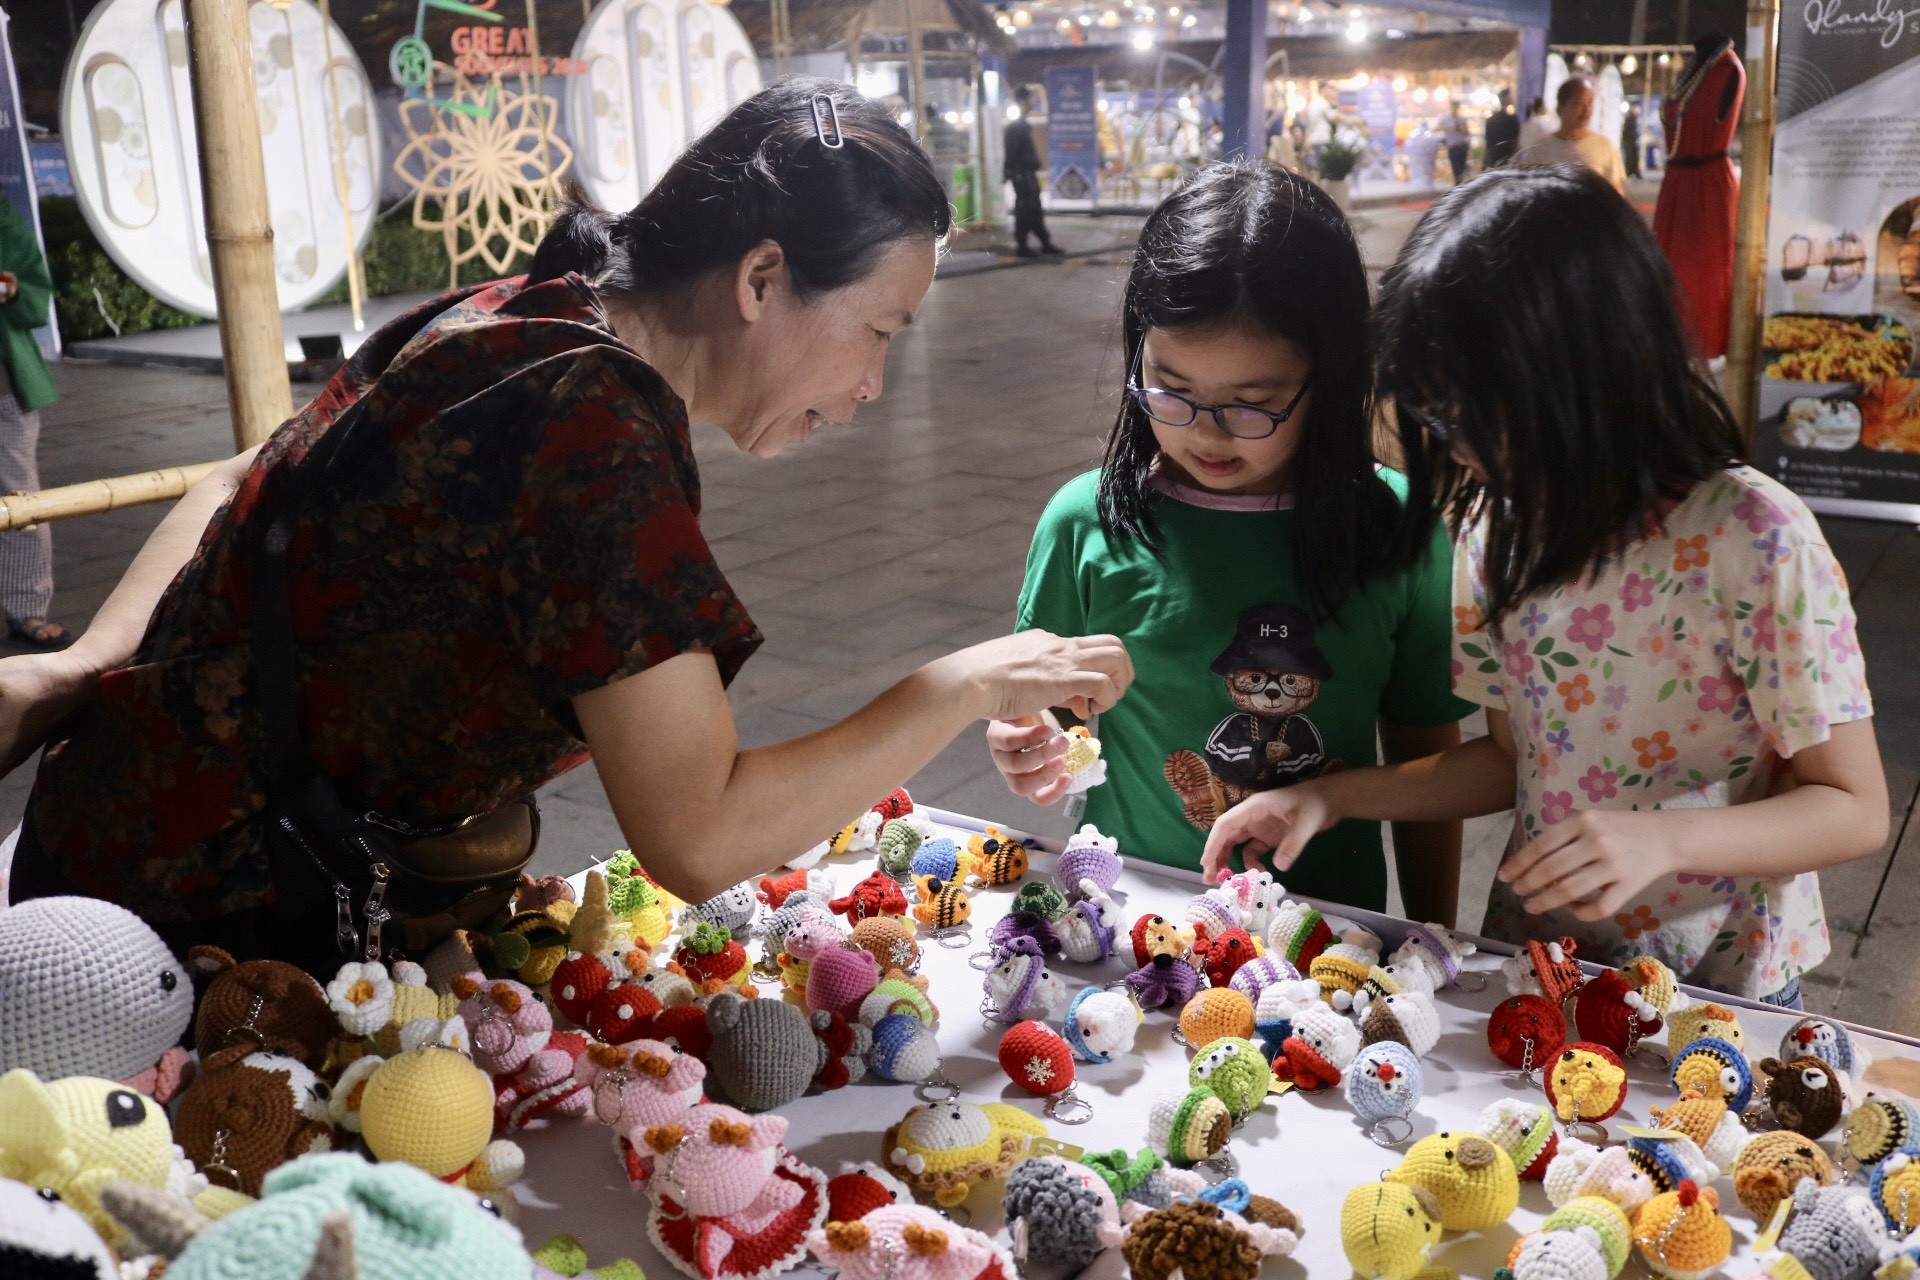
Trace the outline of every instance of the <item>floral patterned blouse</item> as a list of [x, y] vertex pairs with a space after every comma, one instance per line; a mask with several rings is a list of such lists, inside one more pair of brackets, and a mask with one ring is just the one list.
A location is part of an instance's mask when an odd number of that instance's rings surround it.
[[[1705, 480], [1668, 514], [1663, 529], [1599, 564], [1591, 578], [1525, 600], [1491, 633], [1484, 622], [1484, 524], [1468, 530], [1455, 561], [1455, 687], [1460, 696], [1508, 713], [1520, 758], [1513, 848], [1582, 809], [1660, 809], [1725, 805], [1764, 796], [1778, 761], [1828, 738], [1831, 726], [1872, 715], [1855, 618], [1842, 570], [1806, 505], [1775, 481], [1742, 465]], [[1654, 881], [1610, 920], [1587, 924], [1564, 910], [1529, 916], [1507, 886], [1496, 881], [1484, 930], [1509, 941], [1573, 936], [1583, 958], [1616, 964], [1642, 954], [1657, 956], [1685, 980], [1746, 997], [1773, 994], [1826, 957], [1829, 944], [1816, 873], [1776, 881], [1682, 874]]]
[[300, 666], [298, 710], [315, 761], [346, 799], [422, 828], [440, 827], [522, 797], [588, 758], [569, 699], [694, 648], [710, 650], [729, 681], [761, 639], [715, 562], [699, 529], [700, 491], [683, 404], [649, 366], [612, 334], [593, 289], [573, 275], [526, 288], [522, 277], [451, 294], [424, 304], [372, 334], [318, 398], [275, 433], [160, 604], [133, 662], [103, 678], [97, 697], [45, 752], [28, 812], [51, 863], [81, 891], [118, 902], [160, 924], [205, 919], [255, 906], [270, 892], [258, 821], [265, 800], [255, 770], [257, 715], [249, 665], [252, 565], [283, 477], [348, 405], [365, 397], [368, 411], [336, 468], [342, 477], [313, 502], [288, 548], [289, 577]]

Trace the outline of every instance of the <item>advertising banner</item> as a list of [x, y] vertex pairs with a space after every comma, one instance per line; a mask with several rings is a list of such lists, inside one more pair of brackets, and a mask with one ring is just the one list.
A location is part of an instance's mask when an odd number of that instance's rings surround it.
[[1392, 159], [1396, 146], [1397, 103], [1394, 89], [1390, 79], [1374, 77], [1358, 91], [1356, 107], [1368, 136], [1368, 147], [1361, 172], [1364, 177], [1390, 177]]
[[1821, 511], [1920, 522], [1920, 370], [1916, 370], [1914, 334], [1920, 330], [1920, 134], [1914, 127], [1914, 104], [1920, 101], [1920, 21], [1903, 6], [1876, 0], [1820, 0], [1784, 6], [1780, 22], [1777, 118], [1764, 306], [1765, 314], [1756, 461]]
[[[9, 17], [0, 10], [0, 191], [33, 230], [45, 253], [45, 244], [38, 213], [38, 202], [20, 105], [10, 40]], [[52, 324], [52, 304], [50, 300], [48, 324], [34, 330], [35, 337], [48, 359], [59, 354], [58, 333]]]
[[1046, 67], [1044, 78], [1048, 115], [1046, 138], [1050, 204], [1068, 208], [1092, 207], [1097, 199], [1099, 155], [1095, 67]]

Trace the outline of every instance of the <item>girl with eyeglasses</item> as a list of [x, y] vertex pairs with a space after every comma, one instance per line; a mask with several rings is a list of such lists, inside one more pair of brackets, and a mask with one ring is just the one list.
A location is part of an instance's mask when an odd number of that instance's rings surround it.
[[1817, 872], [1881, 848], [1888, 830], [1888, 800], [1853, 609], [1842, 569], [1804, 502], [1741, 461], [1742, 441], [1723, 399], [1689, 349], [1670, 269], [1642, 219], [1601, 178], [1573, 167], [1495, 171], [1451, 193], [1424, 217], [1385, 279], [1379, 308], [1382, 388], [1395, 397], [1412, 490], [1402, 541], [1420, 545], [1443, 514], [1459, 536], [1454, 588], [1454, 689], [1487, 709], [1489, 734], [1424, 759], [1321, 779], [1246, 802], [1213, 829], [1204, 861], [1210, 874], [1224, 869], [1233, 848], [1285, 870], [1318, 833], [1356, 818], [1436, 820], [1515, 810], [1515, 827], [1492, 891], [1484, 932], [1514, 942], [1574, 937], [1580, 958], [1613, 964], [1651, 954], [1686, 981], [1780, 1005], [1799, 1006], [1801, 977], [1829, 953]]
[[[1377, 761], [1377, 736], [1389, 759], [1417, 758], [1458, 742], [1458, 720], [1472, 709], [1449, 691], [1449, 547], [1441, 536], [1410, 552], [1394, 538], [1405, 482], [1374, 463], [1367, 278], [1348, 222], [1321, 190], [1292, 172], [1255, 163], [1210, 165], [1160, 205], [1145, 224], [1124, 295], [1125, 393], [1101, 469], [1070, 481], [1050, 502], [1032, 539], [1017, 626], [1120, 636], [1134, 661], [1135, 685], [1097, 724], [1108, 780], [1088, 793], [1084, 815], [1134, 856], [1196, 869], [1207, 828], [1246, 796]], [[1353, 821], [1320, 835], [1287, 878], [1289, 889], [1373, 909], [1385, 908], [1388, 882], [1379, 823]], [[1452, 923], [1458, 885], [1460, 825], [1450, 820], [1395, 829], [1404, 899], [1419, 917]], [[1062, 712], [1020, 723], [990, 722], [992, 757], [1014, 792], [1046, 805], [1066, 794]]]

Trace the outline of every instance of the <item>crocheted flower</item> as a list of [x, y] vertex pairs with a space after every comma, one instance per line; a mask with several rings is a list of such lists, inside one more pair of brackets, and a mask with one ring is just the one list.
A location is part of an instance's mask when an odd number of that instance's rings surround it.
[[329, 1006], [348, 1036], [370, 1036], [389, 1023], [392, 1015], [394, 991], [393, 983], [384, 966], [378, 962], [346, 963], [326, 988]]

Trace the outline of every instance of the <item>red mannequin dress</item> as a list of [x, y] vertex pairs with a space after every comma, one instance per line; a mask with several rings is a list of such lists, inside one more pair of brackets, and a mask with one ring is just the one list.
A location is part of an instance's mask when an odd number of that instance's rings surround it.
[[1746, 75], [1730, 41], [1716, 52], [1705, 50], [1662, 106], [1669, 147], [1667, 166], [1655, 213], [1654, 231], [1678, 278], [1682, 307], [1700, 355], [1711, 358], [1725, 354], [1730, 314], [1739, 181], [1727, 150], [1739, 122]]

